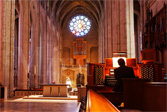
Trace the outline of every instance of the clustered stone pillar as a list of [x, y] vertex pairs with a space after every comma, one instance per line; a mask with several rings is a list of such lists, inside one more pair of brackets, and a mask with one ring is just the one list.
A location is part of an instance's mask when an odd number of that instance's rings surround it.
[[127, 37], [127, 45], [126, 43], [127, 47], [127, 57], [130, 58], [135, 58], [135, 46], [134, 31], [134, 14], [133, 10], [134, 12], [133, 7], [133, 1], [131, 0], [126, 0], [126, 19], [127, 31], [126, 29]]
[[4, 31], [3, 26], [4, 21], [3, 23], [4, 17], [4, 1], [2, 0], [0, 4], [0, 81], [3, 85], [3, 29]]
[[14, 16], [15, 8], [15, 1], [13, 0], [10, 1], [2, 0], [0, 6], [0, 40], [0, 69], [1, 67], [0, 77], [1, 79], [0, 80], [2, 84], [6, 87], [7, 91], [8, 92], [4, 94], [8, 96], [6, 97], [13, 96], [13, 76], [14, 72], [13, 68], [14, 62], [14, 30], [15, 14]]
[[105, 5], [104, 3], [105, 7], [104, 9], [105, 15], [104, 14], [105, 18], [104, 21], [106, 22], [104, 23], [105, 27], [105, 31], [104, 34], [105, 32], [104, 39], [104, 58], [107, 58], [112, 57], [113, 49], [113, 45], [112, 30], [112, 15], [111, 17], [112, 13], [111, 14], [112, 10], [112, 6], [111, 8], [112, 4], [112, 1], [110, 0], [109, 1], [105, 1]]
[[40, 41], [40, 81], [41, 85], [43, 83], [47, 83], [47, 32], [46, 25], [47, 23], [45, 15], [44, 10], [43, 11], [41, 7], [40, 10], [42, 12], [40, 16], [41, 17], [40, 21], [41, 21], [40, 25], [41, 29], [39, 30], [41, 30]]
[[39, 72], [40, 76], [39, 77], [40, 84], [45, 83], [52, 83], [52, 81], [55, 81], [56, 83], [60, 83], [60, 46], [59, 37], [60, 37], [54, 21], [53, 22], [53, 17], [52, 19], [48, 17], [46, 11], [42, 8], [44, 7], [40, 7], [40, 24], [41, 28], [40, 35], [40, 57]]
[[18, 84], [18, 89], [27, 89], [28, 84], [27, 83], [29, 68], [29, 47], [30, 31], [30, 27], [29, 29], [30, 24], [29, 17], [30, 19], [29, 2], [28, 0], [20, 0], [19, 2], [20, 6], [19, 21], [19, 36], [18, 53], [18, 82], [17, 86]]
[[31, 44], [30, 48], [31, 46], [30, 51], [30, 72], [29, 70], [30, 74], [30, 88], [39, 88], [39, 81], [38, 83], [39, 79], [39, 49], [40, 51], [39, 47], [40, 31], [40, 11], [39, 13], [40, 9], [39, 4], [41, 2], [37, 1], [30, 1], [30, 8], [32, 20], [31, 27]]
[[58, 33], [55, 32], [57, 31], [55, 27], [51, 30], [55, 30], [52, 32], [54, 32], [53, 35], [53, 79], [56, 83], [60, 83], [60, 42], [58, 41], [60, 41]]
[[99, 58], [98, 59], [99, 63], [104, 63], [105, 59], [104, 61], [104, 49], [103, 51], [104, 47], [104, 43], [103, 45], [104, 41], [104, 24], [103, 23], [104, 19], [104, 15], [102, 13], [101, 18], [99, 24], [99, 30], [98, 28], [99, 34], [99, 38], [98, 36], [99, 41], [98, 45], [99, 43], [98, 53], [99, 51]]
[[[124, 51], [127, 52], [127, 57], [130, 58], [134, 58], [135, 56], [135, 51], [134, 30], [134, 26], [133, 20], [134, 22], [133, 13], [133, 1], [129, 0], [123, 1], [119, 0], [107, 1], [108, 0], [104, 1], [104, 21], [106, 22], [103, 22], [105, 31], [104, 34], [104, 41], [102, 41], [104, 46], [104, 47], [101, 45], [104, 49], [104, 58], [112, 58], [114, 52]], [[99, 30], [104, 30], [100, 27], [101, 29]], [[102, 31], [101, 33], [103, 33]]]
[[47, 82], [50, 83], [51, 83], [51, 37], [50, 24], [51, 24], [49, 20], [48, 20], [47, 24], [48, 23], [46, 27], [47, 27]]

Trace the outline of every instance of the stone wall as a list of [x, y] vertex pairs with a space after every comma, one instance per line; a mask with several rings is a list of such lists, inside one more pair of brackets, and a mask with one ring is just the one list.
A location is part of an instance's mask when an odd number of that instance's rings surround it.
[[[73, 42], [76, 41], [77, 38], [81, 38], [81, 37], [77, 37], [71, 33], [70, 28], [69, 30], [69, 25], [70, 19], [67, 18], [67, 21], [66, 21], [64, 26], [62, 28], [62, 53], [61, 51], [62, 55], [62, 64], [74, 64], [73, 59]], [[90, 17], [91, 21], [91, 28], [88, 34], [82, 37], [84, 40], [85, 41], [87, 42], [87, 56], [86, 63], [91, 62], [90, 56], [91, 52], [91, 48], [94, 47], [98, 47], [98, 28], [95, 23]], [[92, 57], [97, 59], [97, 61], [93, 61], [97, 63], [98, 61], [98, 54], [97, 52], [95, 57]], [[67, 48], [69, 53], [65, 52], [67, 51]], [[67, 56], [68, 55], [70, 56]]]

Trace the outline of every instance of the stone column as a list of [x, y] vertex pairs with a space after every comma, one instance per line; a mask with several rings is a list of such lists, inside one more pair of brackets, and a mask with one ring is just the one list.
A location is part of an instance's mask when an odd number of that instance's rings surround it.
[[[114, 0], [113, 2], [112, 0], [112, 6], [111, 4], [112, 10], [111, 9], [112, 15], [111, 19], [112, 23], [112, 31], [113, 31], [112, 35], [113, 41], [112, 39], [113, 48], [113, 52], [119, 51], [120, 50], [119, 47], [119, 23], [120, 17], [118, 11], [119, 13], [118, 5], [119, 7], [119, 0], [118, 1]], [[111, 56], [110, 58], [112, 58]]]
[[[3, 58], [3, 61], [2, 60], [1, 65], [3, 62], [2, 68], [3, 69], [2, 71], [3, 73], [1, 75], [3, 74], [2, 79], [3, 85], [6, 86], [7, 90], [7, 97], [12, 96], [13, 96], [13, 88], [14, 84], [13, 82], [14, 68], [13, 64], [14, 66], [14, 30], [15, 14], [14, 15], [15, 9], [15, 1], [14, 0], [10, 1], [2, 1], [1, 19], [1, 37], [2, 40], [0, 41], [4, 43], [1, 43], [1, 51], [2, 49], [1, 54], [2, 55], [4, 56], [1, 59]], [[3, 24], [2, 22], [3, 20]]]
[[50, 83], [51, 83], [51, 45], [50, 47], [51, 43], [51, 35], [50, 24], [51, 24], [49, 20], [47, 21], [49, 21], [46, 27], [47, 27], [47, 82]]
[[53, 79], [53, 72], [55, 68], [53, 68], [54, 60], [53, 56], [54, 58], [53, 53], [54, 55], [54, 42], [55, 34], [55, 30], [53, 29], [55, 29], [53, 24], [51, 24], [51, 29], [50, 27], [51, 31], [51, 46], [50, 44], [51, 50], [51, 81], [56, 81], [54, 80]]
[[[134, 30], [134, 20], [133, 5], [133, 1], [131, 0], [127, 0], [123, 1], [119, 0], [108, 0], [104, 1], [104, 22], [103, 22], [105, 27], [103, 28], [105, 29], [104, 36], [104, 44], [103, 42], [104, 47], [101, 45], [104, 49], [104, 57], [102, 58], [112, 58], [113, 56], [113, 52], [118, 52], [122, 51], [127, 52], [127, 57], [130, 58], [134, 58], [135, 56], [135, 49]], [[102, 33], [101, 31], [100, 33]]]
[[53, 49], [53, 79], [56, 83], [60, 83], [61, 80], [59, 79], [61, 79], [60, 74], [61, 74], [60, 67], [60, 43], [59, 34], [56, 28], [54, 28], [54, 32], [55, 30], [53, 37], [53, 43], [54, 41], [53, 46], [54, 46]]
[[40, 9], [39, 5], [40, 5], [38, 1], [31, 1], [30, 4], [30, 9], [32, 18], [31, 33], [31, 43], [30, 58], [30, 88], [38, 88], [39, 86], [38, 79], [39, 81], [38, 77], [39, 79], [39, 47], [40, 31], [40, 18], [39, 9], [40, 11], [39, 7]]
[[104, 39], [104, 58], [111, 58], [112, 56], [113, 51], [113, 47], [112, 32], [112, 16], [111, 18], [112, 12], [112, 7], [111, 9], [112, 1], [110, 0], [106, 0], [104, 3], [104, 7], [105, 7], [104, 9], [105, 15], [104, 14], [105, 18], [104, 19], [105, 23], [104, 21], [105, 27], [105, 31], [104, 34], [105, 32]]
[[[125, 46], [127, 45], [121, 42], [124, 42], [120, 39], [122, 39], [122, 37], [124, 38], [126, 39], [126, 35], [125, 33], [126, 29], [122, 26], [126, 24], [122, 22], [126, 21], [125, 20], [125, 17], [124, 16], [125, 12], [123, 7], [120, 6], [123, 6], [125, 3], [125, 1], [118, 0], [114, 1], [116, 0], [112, 1], [112, 12], [111, 10], [112, 14], [112, 35], [113, 41], [112, 39], [113, 47], [113, 52], [126, 51], [126, 47]], [[124, 32], [124, 34], [122, 34], [122, 29]], [[125, 48], [125, 49], [123, 49], [121, 48]], [[123, 36], [125, 36], [125, 37], [124, 37]], [[125, 47], [122, 47], [123, 46]]]
[[[128, 36], [126, 32], [127, 30], [126, 22], [127, 24], [126, 18], [127, 14], [126, 16], [126, 9], [125, 11], [126, 7], [126, 0], [120, 1], [122, 0], [120, 0], [119, 7], [119, 22], [120, 20], [119, 25], [119, 31], [120, 29], [119, 36], [120, 36], [119, 41], [120, 41], [119, 44], [120, 42], [119, 47], [119, 51], [126, 51], [128, 56], [128, 51], [127, 46], [128, 42], [127, 44], [128, 39], [127, 38]], [[134, 15], [131, 19], [133, 20], [130, 21], [132, 25], [134, 25], [134, 21], [133, 23], [134, 17], [133, 19]], [[134, 48], [135, 46], [135, 42], [134, 44], [135, 40], [133, 43], [133, 44], [131, 43], [133, 47]], [[130, 38], [134, 39], [134, 35]], [[133, 5], [133, 0], [131, 0], [132, 2], [131, 1], [132, 5]], [[129, 29], [132, 30], [133, 30], [134, 33], [134, 26], [133, 29]], [[133, 10], [133, 6], [131, 8], [131, 10]], [[135, 14], [133, 13], [132, 13], [131, 16]], [[135, 51], [134, 54], [135, 56]]]
[[105, 1], [104, 4], [104, 15], [105, 13], [104, 20], [105, 29], [104, 36], [104, 58], [112, 58], [113, 56], [113, 52], [118, 52], [122, 51], [127, 52], [127, 37], [126, 30], [127, 32], [126, 21], [126, 1], [116, 0], [117, 1], [113, 0], [114, 1], [110, 0], [112, 1]]
[[99, 38], [98, 36], [99, 41], [97, 42], [99, 42], [99, 46], [98, 51], [99, 55], [98, 53], [99, 57], [98, 62], [100, 63], [104, 63], [104, 23], [103, 25], [104, 19], [104, 13], [102, 13], [99, 24], [99, 30], [98, 28], [99, 32]]
[[3, 19], [4, 21], [4, 1], [2, 0], [0, 4], [0, 80], [1, 84], [5, 83], [3, 81], [3, 34], [4, 30], [3, 32], [4, 28], [3, 22], [4, 24]]
[[52, 80], [56, 82], [57, 83], [56, 81], [57, 77], [55, 76], [57, 75], [56, 71], [57, 73], [56, 68], [56, 61], [55, 63], [56, 57], [56, 52], [58, 52], [56, 49], [56, 39], [55, 28], [56, 27], [52, 26], [53, 33], [52, 38], [52, 48], [53, 46], [52, 53], [52, 62], [53, 60], [52, 65]]
[[40, 19], [41, 25], [40, 23], [41, 30], [40, 28], [41, 32], [40, 30], [41, 33], [40, 38], [40, 73], [39, 71], [40, 77], [40, 84], [45, 83], [47, 83], [47, 35], [46, 31], [47, 33], [46, 29], [47, 31], [46, 26], [46, 19], [45, 12], [40, 5], [40, 13], [41, 11]]
[[61, 80], [59, 79], [61, 79], [60, 74], [61, 74], [60, 67], [60, 41], [59, 34], [57, 30], [58, 29], [54, 27], [53, 29], [54, 31], [53, 38], [52, 38], [54, 43], [53, 44], [53, 79], [56, 83], [60, 83]]
[[18, 53], [18, 89], [27, 89], [28, 83], [27, 85], [28, 78], [27, 78], [29, 70], [29, 42], [29, 38], [30, 34], [29, 29], [30, 22], [29, 20], [30, 16], [29, 9], [29, 1], [25, 0], [19, 0], [20, 7], [19, 22], [19, 36]]
[[131, 0], [126, 0], [126, 22], [127, 28], [126, 32], [127, 36], [127, 58], [135, 58], [135, 47], [134, 32], [134, 18], [133, 5], [133, 1]]

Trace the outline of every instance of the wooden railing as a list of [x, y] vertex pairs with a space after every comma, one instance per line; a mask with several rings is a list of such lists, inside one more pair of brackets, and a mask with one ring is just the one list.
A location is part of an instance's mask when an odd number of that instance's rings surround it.
[[14, 96], [17, 97], [22, 97], [32, 95], [43, 95], [43, 90], [41, 89], [36, 89], [32, 90], [28, 89], [16, 89], [18, 90], [14, 90]]
[[120, 112], [116, 107], [103, 96], [98, 94], [92, 90], [90, 89], [88, 92], [87, 97], [87, 101], [86, 112]]

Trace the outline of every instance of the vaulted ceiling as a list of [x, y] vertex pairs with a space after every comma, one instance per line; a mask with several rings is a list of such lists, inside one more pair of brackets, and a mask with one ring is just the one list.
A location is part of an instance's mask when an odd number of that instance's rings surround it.
[[94, 21], [96, 22], [94, 23], [98, 25], [99, 20], [101, 16], [103, 9], [102, 11], [103, 7], [103, 1], [101, 0], [53, 0], [55, 1], [51, 1], [51, 13], [53, 14], [51, 14], [54, 19], [54, 20], [56, 23], [60, 23], [59, 25], [62, 27], [64, 25], [65, 21], [69, 20], [70, 19], [75, 15], [80, 14], [84, 14], [88, 16]]

